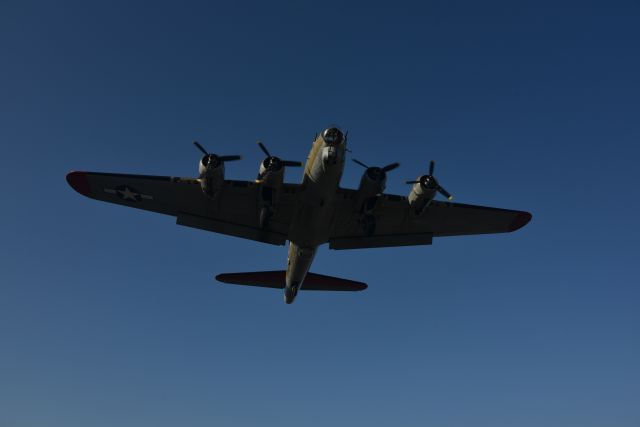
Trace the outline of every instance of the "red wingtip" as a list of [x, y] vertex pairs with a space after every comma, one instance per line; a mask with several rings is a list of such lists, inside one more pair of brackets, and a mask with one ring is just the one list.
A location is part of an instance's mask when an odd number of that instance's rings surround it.
[[532, 215], [528, 212], [521, 212], [517, 214], [515, 218], [510, 225], [508, 231], [511, 232], [515, 231], [523, 227], [527, 224], [529, 223], [532, 218]]
[[66, 179], [68, 183], [74, 190], [83, 195], [89, 197], [91, 196], [91, 191], [89, 183], [86, 176], [86, 172], [78, 172], [74, 171], [67, 174]]

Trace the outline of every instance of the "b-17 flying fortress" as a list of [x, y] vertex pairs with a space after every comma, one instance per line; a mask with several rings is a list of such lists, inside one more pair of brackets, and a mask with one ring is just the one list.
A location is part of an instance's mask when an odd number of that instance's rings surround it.
[[197, 178], [188, 178], [91, 172], [70, 172], [66, 180], [80, 194], [98, 200], [175, 216], [177, 224], [276, 245], [283, 245], [289, 240], [287, 269], [280, 271], [220, 274], [215, 278], [225, 283], [284, 289], [284, 302], [292, 304], [299, 290], [360, 291], [367, 287], [365, 283], [308, 272], [319, 246], [326, 243], [335, 250], [416, 245], [429, 245], [435, 237], [512, 232], [526, 225], [532, 217], [528, 212], [438, 201], [433, 199], [439, 193], [451, 200], [450, 195], [435, 178], [433, 160], [430, 164], [428, 173], [408, 182], [411, 188], [407, 197], [384, 193], [388, 172], [398, 167], [398, 162], [382, 167], [370, 167], [359, 161], [353, 160], [365, 168], [358, 190], [346, 189], [339, 187], [345, 164], [347, 137], [338, 127], [329, 127], [316, 136], [304, 167], [304, 175], [301, 184], [283, 183], [284, 168], [303, 166], [300, 162], [283, 160], [271, 154], [263, 144], [258, 144], [267, 157], [260, 164], [257, 179], [250, 181], [225, 180], [225, 163], [241, 159], [238, 155], [222, 156], [210, 153], [196, 141], [196, 146], [203, 152]]

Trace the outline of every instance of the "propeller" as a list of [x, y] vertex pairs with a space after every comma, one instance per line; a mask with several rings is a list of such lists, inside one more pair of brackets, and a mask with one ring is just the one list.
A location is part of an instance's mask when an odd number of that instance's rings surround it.
[[299, 167], [303, 166], [303, 163], [298, 161], [282, 160], [278, 157], [272, 156], [264, 144], [260, 141], [258, 141], [257, 144], [267, 157], [264, 162], [266, 169], [274, 171], [286, 166], [293, 167]]
[[371, 167], [358, 160], [354, 158], [352, 161], [368, 170], [367, 173], [371, 179], [383, 179], [386, 177], [386, 173], [390, 171], [395, 169], [401, 165], [396, 162], [392, 163], [381, 168], [379, 167]]
[[434, 176], [435, 162], [431, 159], [429, 167], [429, 174], [421, 176], [418, 180], [410, 181], [406, 181], [407, 184], [419, 184], [425, 189], [435, 190], [441, 194], [445, 197], [450, 200], [453, 198], [451, 194], [444, 189], [438, 182]]
[[193, 143], [204, 155], [202, 162], [205, 167], [211, 164], [216, 167], [221, 163], [240, 160], [242, 157], [238, 155], [219, 156], [215, 154], [208, 152], [198, 141], [193, 141]]

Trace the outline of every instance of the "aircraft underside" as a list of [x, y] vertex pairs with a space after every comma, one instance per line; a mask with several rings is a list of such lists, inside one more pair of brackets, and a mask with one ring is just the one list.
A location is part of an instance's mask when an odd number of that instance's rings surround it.
[[287, 270], [246, 273], [219, 274], [216, 278], [223, 283], [283, 289], [286, 304], [292, 303], [300, 290], [335, 291], [362, 291], [368, 286], [364, 283], [309, 272], [319, 245], [328, 243], [330, 249], [338, 250], [417, 245], [430, 245], [435, 237], [512, 232], [526, 225], [532, 217], [529, 212], [437, 201], [434, 196], [441, 194], [450, 200], [451, 196], [434, 177], [434, 162], [430, 162], [429, 173], [407, 182], [412, 187], [407, 197], [385, 194], [387, 173], [397, 168], [400, 163], [392, 163], [383, 167], [370, 167], [357, 160], [353, 161], [366, 168], [357, 191], [338, 187], [345, 164], [347, 136], [336, 127], [331, 127], [316, 136], [305, 165], [302, 184], [283, 183], [284, 168], [302, 166], [301, 162], [283, 160], [270, 154], [265, 145], [259, 142], [259, 147], [267, 156], [260, 164], [256, 181], [225, 180], [225, 163], [240, 160], [238, 155], [221, 156], [210, 153], [199, 143], [193, 142], [203, 154], [198, 166], [199, 178], [188, 178], [90, 172], [70, 172], [66, 180], [79, 194], [102, 201], [175, 216], [177, 224], [276, 245], [289, 244]]

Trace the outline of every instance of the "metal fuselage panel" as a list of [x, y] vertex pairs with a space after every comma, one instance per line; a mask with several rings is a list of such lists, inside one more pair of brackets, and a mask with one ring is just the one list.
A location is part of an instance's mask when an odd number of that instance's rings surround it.
[[338, 186], [344, 169], [345, 153], [345, 144], [342, 136], [341, 143], [332, 145], [327, 144], [322, 135], [316, 138], [306, 162], [303, 179], [303, 186], [291, 225], [289, 233], [290, 241], [286, 279], [285, 299], [288, 303], [292, 302], [298, 290], [301, 286], [314, 258], [318, 246], [328, 241], [334, 212], [334, 205], [333, 200], [337, 193]]

